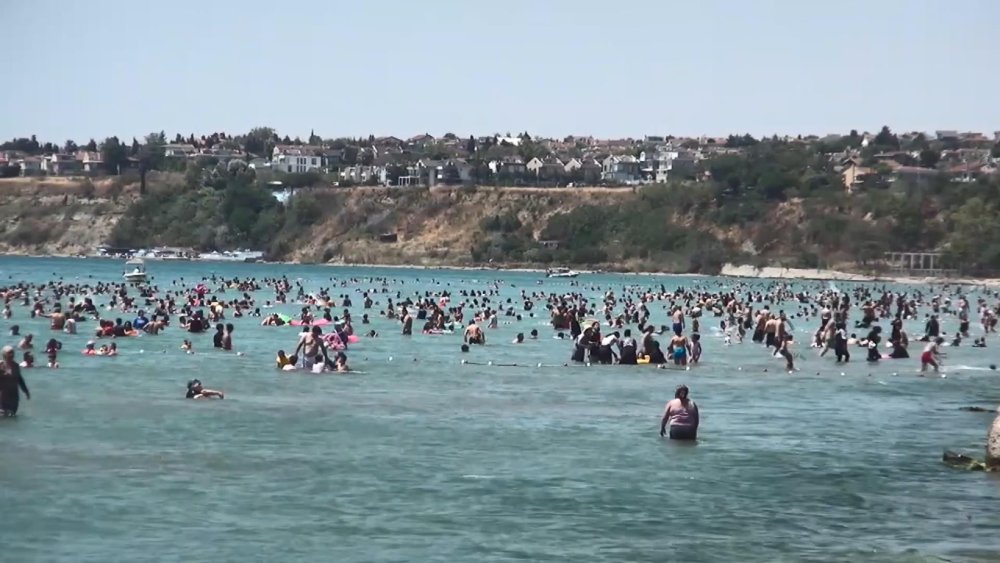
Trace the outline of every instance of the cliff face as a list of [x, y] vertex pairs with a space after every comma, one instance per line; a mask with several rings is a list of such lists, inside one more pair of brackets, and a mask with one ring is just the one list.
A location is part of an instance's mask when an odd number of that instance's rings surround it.
[[0, 253], [23, 254], [48, 254], [67, 255], [92, 254], [97, 246], [105, 242], [112, 228], [136, 196], [139, 187], [135, 185], [126, 185], [107, 178], [95, 181], [55, 178], [49, 179], [15, 178], [0, 180]]
[[[321, 190], [312, 193], [324, 211], [323, 220], [306, 231], [289, 250], [284, 259], [305, 261], [428, 265], [472, 265], [470, 249], [489, 235], [483, 231], [482, 224], [492, 217], [516, 217], [522, 226], [521, 231], [536, 239], [541, 239], [543, 230], [552, 216], [572, 210], [586, 204], [611, 207], [619, 206], [624, 198], [635, 197], [631, 189], [586, 188], [582, 189], [493, 188], [473, 189], [452, 188], [420, 189], [353, 188]], [[395, 233], [397, 242], [381, 242], [380, 237]]]
[[[670, 257], [705, 254], [704, 248], [696, 245], [698, 238], [710, 238], [732, 251], [754, 251], [754, 245], [765, 246], [769, 255], [794, 242], [794, 238], [761, 236], [781, 232], [781, 221], [797, 221], [794, 203], [772, 217], [737, 228], [721, 228], [693, 216], [679, 216], [669, 207], [647, 208], [638, 191], [628, 188], [434, 188], [357, 188], [303, 188], [293, 197], [310, 204], [309, 224], [275, 232], [269, 252], [271, 259], [306, 262], [475, 266], [488, 264], [537, 266], [573, 264], [636, 270], [688, 271], [686, 266]], [[0, 253], [66, 255], [92, 254], [97, 246], [108, 242], [113, 227], [138, 197], [138, 185], [119, 178], [97, 180], [25, 179], [0, 179]], [[673, 224], [682, 231], [701, 232], [683, 248], [668, 248], [673, 235], [666, 237], [662, 254], [655, 245], [649, 253], [628, 258], [614, 251], [649, 236], [647, 231], [622, 228], [621, 223], [641, 225]], [[612, 248], [604, 260], [583, 258], [565, 251], [574, 238], [586, 238], [612, 217], [617, 217], [619, 230], [588, 241], [583, 245]], [[552, 244], [564, 250], [551, 252], [542, 243], [554, 216], [587, 210], [576, 222], [577, 231]], [[173, 189], [167, 178], [154, 178], [150, 190]], [[172, 245], [177, 242], [163, 239], [161, 244]]]

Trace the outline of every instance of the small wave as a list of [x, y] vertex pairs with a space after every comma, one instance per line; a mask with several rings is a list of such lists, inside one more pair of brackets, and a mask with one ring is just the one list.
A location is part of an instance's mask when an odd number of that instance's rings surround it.
[[470, 479], [483, 480], [494, 479], [498, 477], [491, 475], [467, 474], [462, 476], [463, 479]]
[[946, 370], [949, 371], [996, 371], [986, 367], [977, 366], [959, 365], [954, 366], [947, 366]]

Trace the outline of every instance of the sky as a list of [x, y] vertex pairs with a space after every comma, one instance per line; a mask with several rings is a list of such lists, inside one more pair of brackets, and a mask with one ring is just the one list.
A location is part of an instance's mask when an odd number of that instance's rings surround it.
[[730, 0], [642, 0], [614, 2], [586, 0], [379, 0], [270, 2], [217, 0], [157, 2], [126, 0], [4, 0], [0, 13], [0, 46], [6, 62], [0, 93], [0, 139], [36, 134], [41, 142], [83, 141], [115, 135], [127, 139], [163, 129], [167, 134], [242, 133], [256, 126], [272, 126], [282, 135], [307, 137], [312, 129], [324, 138], [377, 135], [529, 133], [544, 136], [640, 137], [644, 135], [821, 134], [890, 127], [896, 131], [954, 129], [991, 133], [1000, 128], [1000, 1], [994, 0]]

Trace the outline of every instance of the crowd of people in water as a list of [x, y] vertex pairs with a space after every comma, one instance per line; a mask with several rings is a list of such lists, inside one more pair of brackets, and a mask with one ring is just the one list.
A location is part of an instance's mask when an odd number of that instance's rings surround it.
[[[21, 393], [31, 398], [22, 370], [37, 367], [59, 368], [65, 342], [87, 338], [79, 353], [86, 356], [112, 357], [119, 354], [119, 341], [143, 335], [178, 339], [181, 352], [194, 355], [202, 334], [212, 334], [212, 348], [234, 352], [237, 325], [251, 321], [265, 327], [293, 326], [301, 329], [293, 343], [275, 352], [274, 367], [283, 372], [352, 373], [347, 354], [350, 346], [381, 335], [370, 326], [373, 318], [398, 323], [400, 336], [425, 335], [461, 335], [460, 355], [495, 342], [487, 336], [502, 323], [515, 324], [526, 319], [547, 320], [554, 339], [569, 342], [566, 365], [643, 365], [690, 370], [731, 346], [759, 344], [791, 373], [806, 356], [795, 347], [811, 347], [818, 359], [830, 355], [836, 364], [852, 362], [852, 351], [870, 363], [911, 358], [911, 344], [918, 341], [920, 372], [940, 369], [948, 347], [984, 348], [996, 335], [1000, 313], [1000, 291], [982, 287], [973, 292], [960, 286], [890, 288], [872, 284], [853, 284], [848, 291], [781, 282], [714, 280], [674, 289], [628, 285], [614, 288], [575, 280], [552, 291], [539, 279], [537, 288], [521, 288], [516, 298], [499, 282], [464, 289], [450, 283], [435, 291], [425, 290], [406, 295], [392, 278], [353, 278], [332, 282], [331, 286], [310, 293], [300, 281], [285, 277], [232, 279], [210, 276], [192, 284], [179, 279], [164, 287], [103, 282], [79, 283], [55, 280], [42, 284], [15, 282], [0, 288], [4, 306], [1, 315], [17, 344], [3, 347], [0, 368], [0, 411], [9, 417], [17, 413]], [[660, 433], [675, 439], [694, 438], [700, 417], [687, 388], [682, 385], [664, 410]], [[17, 318], [47, 319], [51, 334], [43, 347], [47, 361], [36, 366], [34, 334], [22, 334]], [[192, 399], [222, 399], [225, 394], [189, 380], [185, 397]], [[537, 327], [517, 334], [511, 345], [541, 338]], [[910, 337], [905, 324], [923, 326], [921, 333]], [[355, 319], [352, 295], [364, 311]], [[295, 316], [276, 312], [297, 307]], [[265, 291], [270, 298], [260, 300], [256, 293]], [[705, 334], [713, 337], [707, 351]]]

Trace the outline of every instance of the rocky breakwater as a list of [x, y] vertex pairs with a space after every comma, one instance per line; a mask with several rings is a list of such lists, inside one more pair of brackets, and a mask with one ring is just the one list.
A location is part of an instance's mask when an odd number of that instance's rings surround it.
[[[994, 419], [987, 433], [986, 453], [985, 460], [981, 461], [970, 456], [950, 451], [946, 451], [943, 456], [943, 460], [947, 465], [958, 468], [976, 471], [985, 471], [996, 472], [1000, 471], [1000, 408], [998, 408]], [[973, 412], [985, 412], [986, 409], [974, 407], [963, 409]]]

